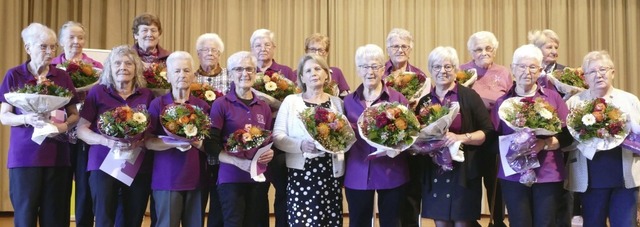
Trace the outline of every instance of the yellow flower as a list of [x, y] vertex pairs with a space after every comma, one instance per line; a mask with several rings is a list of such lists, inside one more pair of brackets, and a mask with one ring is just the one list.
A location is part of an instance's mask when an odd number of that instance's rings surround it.
[[145, 123], [147, 120], [146, 116], [143, 114], [139, 112], [135, 112], [137, 113], [134, 113], [132, 117], [134, 121], [136, 121], [138, 123]]
[[275, 91], [277, 88], [277, 84], [272, 81], [265, 83], [265, 89], [268, 91]]
[[160, 72], [159, 75], [166, 80], [167, 80], [167, 73], [163, 71], [164, 72]]
[[191, 137], [193, 137], [197, 135], [198, 130], [196, 126], [192, 124], [188, 124], [184, 126], [184, 131], [186, 136]]
[[212, 101], [216, 99], [216, 95], [213, 91], [209, 90], [208, 89], [205, 93], [205, 97], [207, 100], [208, 101]]

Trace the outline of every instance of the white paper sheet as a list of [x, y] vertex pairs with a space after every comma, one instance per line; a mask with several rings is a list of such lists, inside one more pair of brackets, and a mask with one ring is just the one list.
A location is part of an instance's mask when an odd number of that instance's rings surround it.
[[138, 172], [144, 159], [144, 152], [139, 148], [137, 148], [132, 151], [129, 159], [118, 159], [116, 153], [110, 151], [101, 165], [99, 169], [127, 185], [130, 186]]
[[500, 155], [501, 165], [505, 174], [505, 176], [508, 176], [516, 174], [516, 171], [515, 171], [509, 166], [508, 161], [506, 157], [510, 145], [513, 140], [513, 135], [515, 134], [510, 134], [512, 135], [499, 136], [499, 145]]

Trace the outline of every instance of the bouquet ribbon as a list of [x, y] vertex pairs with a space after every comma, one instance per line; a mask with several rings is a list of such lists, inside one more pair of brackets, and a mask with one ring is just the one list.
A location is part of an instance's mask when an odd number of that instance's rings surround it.
[[183, 152], [190, 150], [192, 147], [190, 143], [190, 142], [178, 139], [171, 136], [158, 136], [158, 138], [162, 139], [164, 143], [171, 145], [177, 145], [176, 149], [177, 149]]
[[460, 150], [461, 142], [456, 142], [452, 145], [448, 147], [444, 147], [444, 141], [439, 139], [435, 139], [431, 140], [419, 140], [412, 146], [418, 154], [424, 154], [429, 155], [434, 163], [441, 167], [442, 171], [449, 171], [453, 170], [453, 161], [464, 162], [464, 152]]
[[640, 155], [640, 134], [634, 133], [629, 133], [629, 134], [622, 144], [622, 148], [626, 149], [632, 152], [632, 153]]
[[519, 180], [520, 183], [530, 186], [537, 181], [536, 175], [533, 169], [540, 167], [540, 164], [535, 153], [531, 153], [537, 139], [534, 132], [528, 128], [518, 131], [513, 134], [499, 137], [499, 142], [500, 154], [502, 167], [506, 177], [517, 173], [522, 174]]

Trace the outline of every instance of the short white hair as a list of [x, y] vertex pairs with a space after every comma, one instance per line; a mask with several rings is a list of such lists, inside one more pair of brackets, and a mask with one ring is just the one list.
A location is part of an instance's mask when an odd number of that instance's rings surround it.
[[390, 43], [393, 38], [396, 38], [405, 40], [409, 42], [409, 45], [412, 49], [413, 47], [413, 38], [410, 32], [407, 30], [399, 28], [393, 28], [389, 33], [386, 40], [386, 46], [389, 47], [390, 47]]
[[496, 37], [492, 32], [486, 31], [480, 31], [471, 35], [468, 40], [467, 45], [468, 50], [472, 52], [475, 46], [478, 42], [484, 41], [489, 42], [495, 51], [498, 47], [499, 43]]
[[186, 60], [188, 61], [191, 68], [193, 69], [194, 67], [194, 62], [193, 58], [188, 52], [182, 51], [175, 51], [169, 55], [166, 61], [167, 69], [167, 73], [169, 73], [169, 68], [172, 68], [173, 70], [173, 62], [177, 60]]
[[222, 40], [217, 33], [206, 33], [199, 36], [196, 41], [196, 50], [199, 50], [202, 46], [205, 41], [213, 41], [214, 43], [218, 48], [221, 54], [222, 53], [223, 53], [225, 48], [224, 44]]
[[230, 73], [232, 69], [240, 64], [240, 62], [246, 59], [249, 59], [251, 63], [255, 66], [257, 65], [257, 58], [247, 51], [239, 51], [230, 56], [227, 60], [227, 69]]
[[612, 68], [615, 68], [614, 64], [610, 56], [607, 51], [601, 50], [599, 51], [594, 51], [587, 53], [583, 59], [582, 67], [583, 71], [583, 72], [587, 72], [587, 67], [592, 63], [596, 61], [601, 61], [603, 64], [608, 66]]
[[57, 37], [54, 31], [48, 27], [42, 24], [38, 23], [32, 23], [21, 31], [21, 36], [25, 44], [30, 46], [39, 41], [43, 41], [48, 38], [52, 38], [57, 39]]
[[532, 44], [527, 44], [521, 46], [514, 51], [513, 57], [512, 64], [515, 64], [519, 62], [523, 59], [532, 59], [536, 60], [540, 63], [542, 63], [543, 57], [542, 51], [539, 48]]
[[457, 52], [453, 47], [447, 46], [439, 46], [432, 50], [428, 56], [428, 67], [429, 71], [436, 62], [443, 62], [448, 60], [449, 61], [453, 64], [456, 69], [459, 67], [459, 60]]
[[368, 44], [358, 48], [356, 51], [355, 58], [356, 66], [360, 66], [360, 65], [365, 63], [365, 61], [370, 60], [376, 60], [380, 62], [382, 64], [384, 64], [384, 53], [382, 49], [378, 46], [374, 44]]
[[273, 44], [275, 44], [274, 39], [274, 33], [267, 29], [259, 29], [255, 31], [254, 31], [250, 39], [250, 44], [252, 47], [256, 39], [261, 38], [269, 38], [270, 42]]
[[559, 37], [553, 30], [546, 29], [541, 31], [539, 30], [530, 31], [528, 34], [528, 39], [530, 43], [538, 47], [539, 48], [541, 48], [549, 42], [554, 42], [559, 45], [560, 44]]

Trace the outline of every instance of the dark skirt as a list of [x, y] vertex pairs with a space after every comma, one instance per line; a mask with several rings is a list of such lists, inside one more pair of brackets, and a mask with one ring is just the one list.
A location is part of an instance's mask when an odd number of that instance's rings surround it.
[[460, 171], [459, 165], [453, 165], [456, 167], [451, 171], [444, 172], [437, 168], [429, 168], [424, 171], [430, 171], [430, 174], [427, 174], [424, 184], [429, 184], [430, 188], [425, 185], [422, 192], [422, 217], [436, 220], [451, 221], [470, 221], [480, 219], [482, 194], [481, 183], [481, 178], [477, 178], [467, 181], [466, 187], [461, 186], [458, 181], [460, 177], [458, 175]]

